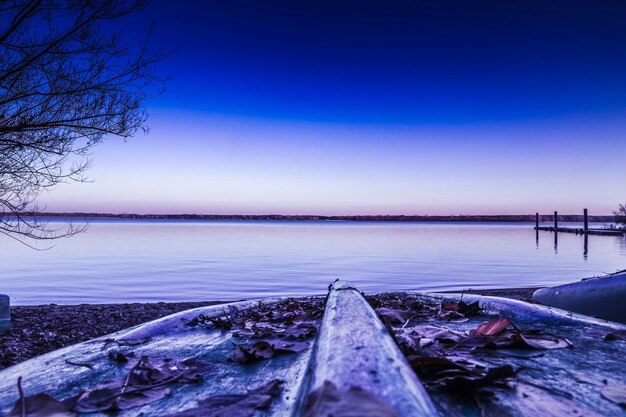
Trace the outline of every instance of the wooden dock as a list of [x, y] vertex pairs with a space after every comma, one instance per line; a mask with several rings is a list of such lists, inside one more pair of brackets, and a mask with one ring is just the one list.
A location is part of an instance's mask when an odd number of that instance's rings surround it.
[[617, 229], [589, 229], [586, 231], [582, 228], [555, 227], [537, 226], [533, 229], [544, 231], [557, 232], [572, 233], [584, 235], [596, 235], [615, 236], [619, 236], [624, 235], [624, 231]]
[[556, 210], [553, 216], [554, 226], [539, 226], [539, 213], [536, 213], [534, 230], [539, 231], [561, 232], [566, 233], [571, 233], [585, 235], [621, 236], [625, 234], [626, 230], [624, 229], [607, 229], [589, 228], [588, 215], [588, 210], [584, 208], [583, 213], [583, 228], [563, 227], [558, 227], [558, 214]]

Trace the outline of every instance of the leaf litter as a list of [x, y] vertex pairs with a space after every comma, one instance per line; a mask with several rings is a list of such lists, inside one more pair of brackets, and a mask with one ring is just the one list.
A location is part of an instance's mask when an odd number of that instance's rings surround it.
[[[484, 316], [478, 302], [442, 301], [439, 305], [429, 304], [414, 298], [393, 294], [386, 294], [367, 298], [370, 303], [390, 329], [407, 360], [431, 394], [465, 396], [473, 397], [479, 405], [484, 404], [484, 399], [495, 397], [494, 389], [512, 389], [510, 384], [524, 368], [506, 362], [508, 356], [521, 359], [530, 359], [544, 354], [521, 355], [519, 350], [542, 351], [571, 347], [571, 343], [566, 338], [535, 330], [522, 330], [507, 317], [489, 317], [468, 331], [460, 331], [449, 326], [453, 324], [462, 323]], [[481, 360], [485, 357], [492, 357], [494, 352], [504, 359], [504, 363], [490, 364]]]
[[[9, 417], [72, 416], [78, 413], [88, 413], [118, 411], [145, 405], [161, 399], [171, 394], [171, 385], [175, 383], [196, 383], [202, 381], [204, 373], [211, 369], [213, 365], [200, 363], [193, 359], [179, 361], [167, 358], [150, 358], [146, 356], [130, 361], [126, 355], [126, 363], [132, 364], [126, 376], [122, 379], [116, 379], [82, 391], [76, 395], [63, 401], [59, 401], [48, 395], [41, 393], [30, 396], [25, 396], [22, 386], [22, 377], [18, 377], [18, 386], [19, 398], [8, 415]], [[118, 356], [114, 356], [110, 359], [120, 362]]]
[[[113, 412], [143, 406], [170, 396], [172, 385], [201, 382], [204, 374], [212, 369], [214, 365], [201, 363], [193, 359], [179, 361], [169, 358], [153, 358], [146, 356], [137, 357], [134, 353], [111, 348], [107, 354], [109, 360], [129, 370], [124, 378], [110, 381], [84, 390], [73, 397], [60, 401], [44, 393], [26, 396], [21, 386], [22, 378], [18, 379], [19, 398], [7, 417], [74, 416], [78, 413]], [[303, 298], [286, 300], [276, 305], [265, 305], [261, 303], [255, 308], [241, 311], [230, 305], [224, 316], [218, 317], [199, 316], [189, 321], [188, 326], [200, 326], [234, 332], [232, 336], [252, 343], [235, 343], [229, 360], [238, 363], [247, 363], [271, 358], [279, 354], [302, 352], [310, 347], [310, 339], [317, 333], [317, 322], [323, 312], [323, 299]], [[227, 394], [210, 397], [198, 403], [198, 407], [171, 415], [176, 417], [189, 416], [225, 416], [244, 417], [251, 416], [258, 410], [269, 407], [273, 398], [279, 395], [282, 381], [274, 380], [264, 385], [239, 394]], [[145, 344], [149, 339], [126, 341], [106, 339], [104, 347], [114, 344], [120, 347], [131, 347]], [[72, 362], [75, 366], [86, 366], [87, 364]]]
[[323, 312], [323, 300], [315, 298], [303, 298], [299, 299], [289, 299], [277, 304], [271, 305], [260, 304], [255, 308], [241, 311], [232, 306], [221, 317], [198, 316], [188, 322], [187, 326], [201, 326], [210, 329], [218, 329], [230, 331], [235, 339], [240, 339], [243, 343], [233, 343], [233, 350], [228, 358], [229, 361], [241, 364], [245, 364], [268, 359], [281, 354], [297, 353], [307, 350], [310, 346], [310, 340], [317, 334], [317, 323]]

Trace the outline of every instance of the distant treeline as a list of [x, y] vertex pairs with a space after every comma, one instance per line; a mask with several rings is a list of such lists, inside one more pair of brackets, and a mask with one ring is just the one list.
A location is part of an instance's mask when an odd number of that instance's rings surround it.
[[[311, 215], [232, 215], [210, 214], [121, 214], [99, 213], [37, 213], [38, 217], [90, 218], [150, 219], [197, 220], [260, 220], [283, 221], [379, 221], [404, 222], [408, 221], [415, 222], [430, 221], [463, 222], [535, 222], [535, 214], [521, 215], [460, 215], [452, 216], [402, 215], [355, 215], [333, 216]], [[614, 222], [615, 217], [610, 215], [589, 215], [589, 222]], [[563, 222], [583, 222], [583, 215], [558, 215], [558, 221]], [[554, 222], [554, 215], [540, 215], [540, 222]], [[23, 216], [35, 216], [33, 212]]]

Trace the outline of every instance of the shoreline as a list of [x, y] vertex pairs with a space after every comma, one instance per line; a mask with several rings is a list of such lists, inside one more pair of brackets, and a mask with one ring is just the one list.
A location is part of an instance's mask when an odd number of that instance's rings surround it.
[[[142, 220], [197, 220], [240, 221], [310, 221], [331, 222], [335, 221], [360, 222], [473, 222], [536, 223], [536, 214], [473, 214], [459, 215], [373, 214], [335, 215], [307, 214], [195, 214], [191, 213], [183, 214], [150, 214], [112, 213], [48, 212], [39, 213], [23, 213], [23, 218], [54, 219], [74, 219], [95, 220], [99, 219]], [[588, 216], [589, 222], [608, 223], [615, 223], [615, 215], [597, 214]], [[573, 222], [580, 223], [584, 221], [584, 216], [580, 214], [559, 214], [557, 217], [559, 222]], [[554, 223], [554, 214], [539, 214], [539, 222]]]
[[[54, 304], [31, 306], [11, 306], [12, 329], [8, 332], [0, 334], [0, 369], [16, 364], [51, 351], [109, 334], [149, 321], [185, 310], [200, 307], [226, 303], [226, 301], [201, 301], [197, 302], [176, 302], [101, 304], [58, 305]], [[447, 291], [439, 293], [462, 293], [511, 298], [528, 302], [536, 288], [512, 288], [506, 289]]]

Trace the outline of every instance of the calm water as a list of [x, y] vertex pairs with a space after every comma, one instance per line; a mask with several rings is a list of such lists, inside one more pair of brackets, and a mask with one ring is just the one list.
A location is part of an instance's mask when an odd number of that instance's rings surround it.
[[456, 290], [471, 288], [529, 287], [561, 283], [626, 268], [626, 239], [620, 237], [590, 236], [586, 255], [583, 237], [570, 234], [559, 234], [556, 248], [553, 234], [540, 231], [538, 242], [532, 224], [386, 223], [323, 222], [220, 222], [99, 220], [91, 223], [87, 233], [56, 242], [56, 246], [46, 252], [36, 252], [7, 239], [1, 240], [0, 292], [10, 295], [14, 304], [197, 300], [238, 299], [274, 295], [322, 294], [333, 279], [340, 277], [350, 280], [367, 293], [392, 290]]

